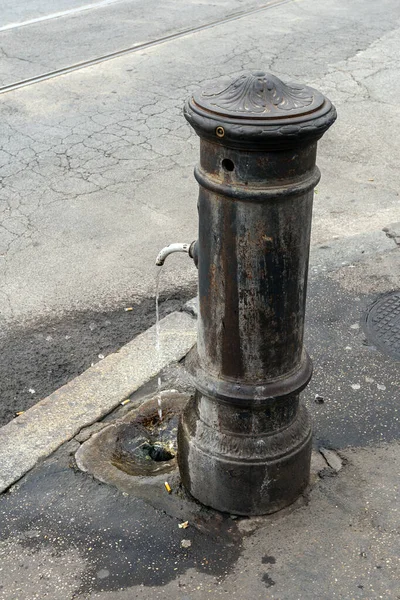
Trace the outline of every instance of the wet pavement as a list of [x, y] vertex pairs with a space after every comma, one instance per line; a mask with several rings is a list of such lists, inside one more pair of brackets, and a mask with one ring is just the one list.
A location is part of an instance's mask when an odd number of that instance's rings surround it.
[[[193, 528], [183, 532], [178, 528], [176, 520], [135, 498], [119, 493], [115, 488], [102, 485], [74, 469], [66, 447], [28, 477], [19, 490], [2, 498], [2, 522], [7, 524], [2, 531], [2, 539], [10, 539], [7, 544], [8, 558], [2, 557], [3, 576], [0, 597], [5, 599], [45, 597], [54, 598], [87, 597], [89, 593], [127, 589], [137, 586], [158, 587], [178, 578], [190, 568], [218, 577], [225, 576], [240, 554], [240, 544], [235, 544], [220, 530], [212, 539]], [[73, 556], [80, 560], [74, 562], [70, 579], [63, 574]], [[189, 552], [180, 546], [183, 537], [192, 541]], [[40, 588], [33, 591], [33, 578], [42, 586], [42, 596], [34, 596], [40, 593]], [[9, 562], [14, 550], [19, 546], [18, 558], [13, 554], [13, 568]], [[229, 529], [236, 529], [235, 523], [229, 519]], [[56, 574], [51, 564], [62, 570]]]
[[[337, 284], [337, 271], [324, 276], [311, 276], [309, 286], [306, 344], [314, 363], [314, 375], [304, 394], [309, 409], [315, 420], [315, 442], [337, 448], [365, 446], [400, 440], [400, 409], [398, 398], [400, 379], [399, 363], [381, 352], [367, 339], [363, 327], [364, 315], [378, 294], [374, 293], [354, 295]], [[354, 278], [356, 266], [341, 267], [339, 271], [346, 270], [348, 278]], [[392, 255], [393, 266], [398, 270], [400, 257], [396, 248]]]
[[[0, 405], [0, 426], [5, 424], [15, 417], [17, 413], [27, 410], [41, 399], [46, 397], [69, 381], [131, 340], [156, 322], [155, 297], [144, 298], [140, 303], [121, 300], [119, 308], [111, 311], [103, 311], [100, 306], [98, 311], [77, 312], [59, 317], [54, 317], [28, 327], [20, 327], [0, 337], [1, 400]], [[194, 289], [190, 288], [181, 293], [160, 296], [160, 318], [176, 310], [180, 310], [186, 301], [192, 296]]]

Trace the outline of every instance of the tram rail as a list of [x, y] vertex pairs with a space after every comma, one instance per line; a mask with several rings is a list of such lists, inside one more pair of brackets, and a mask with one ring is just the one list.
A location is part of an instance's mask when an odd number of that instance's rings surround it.
[[219, 19], [215, 20], [193, 27], [182, 29], [177, 32], [172, 33], [147, 42], [140, 42], [129, 47], [67, 66], [50, 71], [28, 78], [19, 80], [7, 85], [0, 87], [0, 94], [4, 94], [12, 91], [51, 79], [104, 62], [159, 45], [230, 22], [279, 6], [292, 2], [294, 0], [272, 0], [261, 6], [236, 12]]

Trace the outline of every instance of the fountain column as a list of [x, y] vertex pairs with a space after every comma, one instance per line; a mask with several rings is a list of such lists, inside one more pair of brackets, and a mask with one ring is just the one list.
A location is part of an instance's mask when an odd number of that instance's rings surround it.
[[199, 501], [218, 510], [240, 515], [254, 515], [274, 512], [292, 503], [305, 489], [309, 480], [312, 434], [310, 420], [299, 396], [311, 378], [312, 363], [303, 345], [304, 324], [313, 194], [321, 174], [316, 166], [317, 142], [336, 119], [336, 112], [330, 101], [319, 92], [308, 86], [284, 83], [273, 75], [255, 71], [231, 80], [218, 80], [189, 97], [184, 108], [185, 117], [200, 137], [200, 161], [194, 172], [199, 185], [199, 238], [192, 251], [198, 264], [199, 284], [198, 343], [187, 362], [197, 391], [183, 413], [178, 432], [178, 461], [183, 485]]

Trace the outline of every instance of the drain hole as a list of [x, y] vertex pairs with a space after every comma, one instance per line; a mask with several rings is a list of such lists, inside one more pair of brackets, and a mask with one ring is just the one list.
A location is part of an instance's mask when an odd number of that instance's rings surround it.
[[174, 453], [160, 444], [155, 443], [149, 447], [148, 453], [150, 457], [153, 461], [160, 462], [168, 461], [174, 459]]
[[[157, 428], [151, 432], [138, 422], [120, 425], [116, 438], [112, 459], [112, 464], [121, 470], [129, 474], [136, 475], [152, 475], [173, 467], [176, 453], [175, 443], [176, 439], [176, 428], [178, 415], [167, 422], [163, 422], [163, 430], [159, 429], [159, 422]], [[153, 415], [151, 415], [149, 421], [154, 422]], [[153, 439], [157, 436], [160, 439]]]
[[235, 166], [232, 160], [228, 159], [223, 159], [222, 162], [222, 166], [226, 171], [231, 172], [234, 170]]
[[116, 440], [116, 450], [115, 454], [119, 458], [130, 460], [152, 460], [158, 462], [162, 462], [172, 460], [175, 455], [172, 449], [162, 442], [152, 440], [145, 428], [135, 423], [122, 426]]

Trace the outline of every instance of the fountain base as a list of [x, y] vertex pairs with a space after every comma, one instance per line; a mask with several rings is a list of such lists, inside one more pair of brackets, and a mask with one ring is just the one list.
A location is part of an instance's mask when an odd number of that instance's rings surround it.
[[283, 408], [291, 402], [294, 415], [286, 425], [275, 430], [266, 428], [276, 424], [270, 413], [279, 414], [278, 399], [273, 399], [273, 410], [264, 403], [250, 407], [233, 406], [205, 396], [198, 391], [187, 405], [182, 415], [178, 432], [178, 460], [182, 482], [187, 490], [196, 500], [216, 510], [245, 516], [269, 514], [290, 506], [309, 485], [312, 442], [312, 432], [309, 416], [304, 406], [298, 403], [298, 395], [282, 400]]

